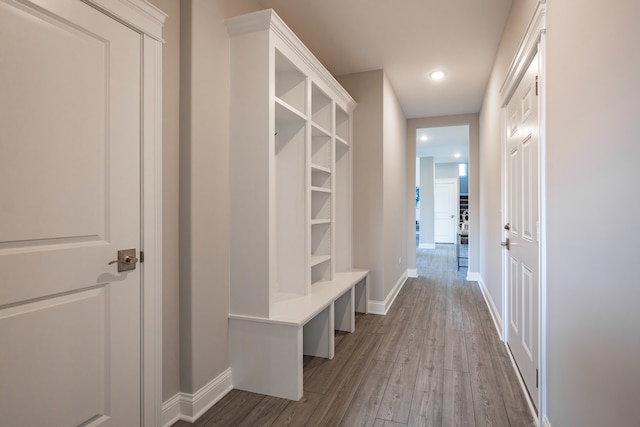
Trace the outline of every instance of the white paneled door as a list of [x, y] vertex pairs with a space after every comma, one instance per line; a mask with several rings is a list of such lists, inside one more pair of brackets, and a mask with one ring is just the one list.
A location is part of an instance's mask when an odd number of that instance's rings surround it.
[[507, 222], [505, 234], [508, 240], [505, 272], [508, 290], [508, 344], [533, 401], [537, 406], [538, 342], [538, 332], [539, 242], [539, 150], [537, 79], [538, 62], [536, 55], [506, 108], [507, 119], [506, 176], [506, 214]]
[[83, 2], [67, 0], [24, 2], [0, 0], [0, 399], [0, 426], [140, 426], [141, 400], [141, 287], [140, 268], [118, 273], [117, 252], [123, 249], [134, 249], [139, 257], [141, 237], [140, 181], [141, 143], [141, 35]]
[[455, 243], [456, 239], [457, 229], [458, 189], [458, 183], [457, 179], [443, 178], [441, 179], [436, 179], [434, 185], [434, 235], [435, 243]]

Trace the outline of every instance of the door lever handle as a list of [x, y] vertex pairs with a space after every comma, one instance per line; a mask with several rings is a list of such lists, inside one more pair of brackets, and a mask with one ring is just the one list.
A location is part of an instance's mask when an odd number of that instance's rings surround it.
[[111, 265], [115, 263], [121, 263], [129, 265], [134, 264], [138, 262], [138, 258], [126, 255], [123, 260], [114, 260], [109, 262], [108, 265]]
[[507, 237], [505, 242], [501, 242], [501, 246], [506, 247], [507, 250], [510, 250], [510, 239], [508, 238]]
[[117, 254], [118, 258], [115, 260], [108, 262], [108, 265], [116, 264], [117, 262], [118, 268], [118, 272], [128, 271], [136, 269], [136, 265], [139, 260], [136, 256], [136, 249], [127, 249], [125, 250], [119, 250]]

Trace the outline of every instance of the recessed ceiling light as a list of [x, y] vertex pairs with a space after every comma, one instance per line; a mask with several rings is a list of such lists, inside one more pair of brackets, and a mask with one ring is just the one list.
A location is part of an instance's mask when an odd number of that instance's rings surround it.
[[434, 71], [429, 74], [430, 78], [434, 80], [439, 80], [444, 78], [446, 74], [442, 71]]
[[429, 138], [425, 135], [422, 135], [420, 138], [421, 141], [427, 141], [428, 139]]
[[461, 154], [459, 153], [455, 153], [454, 156], [456, 158], [460, 158], [461, 156]]

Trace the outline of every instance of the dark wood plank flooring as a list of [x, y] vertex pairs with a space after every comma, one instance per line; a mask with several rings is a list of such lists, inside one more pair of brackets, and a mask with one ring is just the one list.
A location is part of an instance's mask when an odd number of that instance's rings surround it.
[[237, 390], [233, 390], [202, 416], [194, 425], [180, 420], [172, 427], [253, 426], [470, 426], [523, 427], [535, 425], [504, 345], [499, 339], [477, 282], [465, 282], [466, 268], [458, 272], [454, 245], [438, 245], [436, 250], [418, 250], [418, 278], [408, 279], [386, 316], [357, 314], [355, 334], [337, 333], [335, 357], [331, 360], [309, 357], [304, 358], [304, 397], [297, 402]]

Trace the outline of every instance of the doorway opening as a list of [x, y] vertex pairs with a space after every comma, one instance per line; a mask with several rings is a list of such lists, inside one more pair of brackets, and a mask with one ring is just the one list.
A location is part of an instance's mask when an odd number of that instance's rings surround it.
[[435, 249], [436, 244], [455, 244], [458, 257], [458, 268], [468, 268], [469, 198], [469, 124], [464, 125], [416, 128], [416, 249], [421, 250]]

